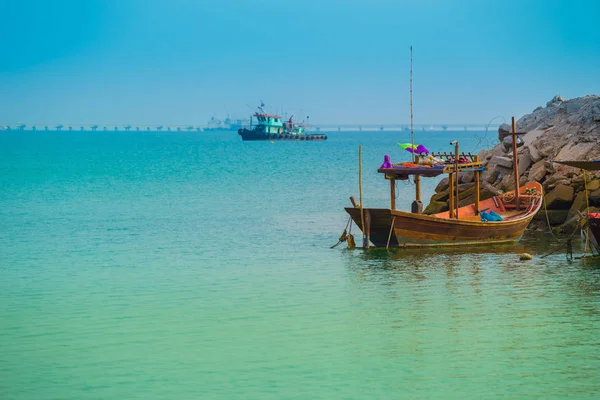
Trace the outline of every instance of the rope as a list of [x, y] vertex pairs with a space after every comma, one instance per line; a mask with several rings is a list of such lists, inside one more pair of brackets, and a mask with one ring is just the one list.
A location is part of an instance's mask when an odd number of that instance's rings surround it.
[[[587, 171], [583, 170], [584, 184], [585, 193], [586, 201], [586, 215], [589, 215], [589, 203], [587, 185], [587, 181], [586, 172]], [[589, 243], [589, 223], [588, 225], [587, 232], [588, 234], [585, 235], [586, 239], [585, 244], [583, 257], [585, 257], [588, 249]]]
[[563, 245], [558, 247], [552, 251], [540, 257], [540, 258], [544, 258], [556, 252], [561, 249], [566, 245], [567, 247], [567, 255], [570, 253], [572, 260], [572, 247], [571, 240], [574, 235], [578, 231], [576, 228]]
[[352, 220], [352, 217], [349, 217], [349, 219], [344, 230], [338, 240], [338, 243], [337, 243], [330, 247], [330, 249], [332, 249], [336, 247], [342, 243], [343, 242], [348, 240], [348, 231], [347, 233], [348, 227], [349, 227]]
[[545, 199], [545, 196], [542, 196], [546, 219], [548, 226], [549, 230], [551, 234], [554, 239], [558, 240], [558, 238], [554, 235], [549, 219], [548, 212]]

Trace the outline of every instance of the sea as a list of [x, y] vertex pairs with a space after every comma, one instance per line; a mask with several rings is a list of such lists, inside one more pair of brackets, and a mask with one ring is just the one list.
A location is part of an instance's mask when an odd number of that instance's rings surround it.
[[[577, 258], [585, 251], [577, 241], [570, 260], [548, 231], [528, 231], [517, 245], [420, 250], [348, 250], [345, 243], [333, 248], [349, 219], [343, 208], [350, 205], [350, 195], [359, 200], [358, 151], [362, 145], [363, 195], [365, 207], [389, 207], [389, 185], [376, 171], [387, 153], [394, 163], [411, 159], [397, 143], [411, 142], [410, 132], [329, 132], [325, 142], [243, 142], [236, 132], [91, 132], [1, 131], [0, 136], [0, 398], [8, 400], [161, 399], [600, 399], [600, 262]], [[433, 151], [452, 151], [451, 141], [458, 140], [462, 151], [474, 153], [497, 143], [495, 132], [453, 131], [417, 131], [414, 140]], [[399, 182], [397, 205], [407, 211], [414, 198], [414, 184]], [[423, 200], [426, 204], [440, 178], [422, 179]], [[534, 256], [531, 261], [518, 261], [524, 251]], [[352, 232], [360, 245], [360, 232], [355, 226]]]

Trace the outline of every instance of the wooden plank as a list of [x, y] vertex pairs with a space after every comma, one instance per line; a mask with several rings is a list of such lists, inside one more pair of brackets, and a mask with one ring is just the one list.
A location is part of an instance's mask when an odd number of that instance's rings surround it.
[[[480, 174], [479, 170], [474, 172], [475, 192], [475, 206], [476, 214], [479, 214], [480, 196]], [[478, 157], [476, 154], [474, 157], [474, 161], [478, 162]]]
[[391, 203], [390, 208], [393, 210], [397, 209], [396, 208], [396, 194], [395, 181], [396, 180], [392, 179], [390, 181], [390, 197]]

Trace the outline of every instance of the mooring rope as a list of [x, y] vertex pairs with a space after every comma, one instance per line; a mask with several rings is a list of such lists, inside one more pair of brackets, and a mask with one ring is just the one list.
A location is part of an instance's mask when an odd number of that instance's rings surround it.
[[348, 239], [348, 229], [352, 220], [352, 217], [349, 217], [349, 219], [340, 237], [339, 238], [337, 243], [330, 247], [332, 249], [336, 247]]
[[555, 253], [559, 250], [566, 246], [567, 248], [567, 259], [568, 259], [570, 253], [571, 258], [570, 258], [572, 261], [572, 245], [571, 240], [575, 233], [577, 233], [578, 229], [574, 229], [572, 233], [568, 238], [564, 244], [558, 247], [550, 252], [546, 254], [541, 256], [540, 258], [544, 258], [550, 255]]

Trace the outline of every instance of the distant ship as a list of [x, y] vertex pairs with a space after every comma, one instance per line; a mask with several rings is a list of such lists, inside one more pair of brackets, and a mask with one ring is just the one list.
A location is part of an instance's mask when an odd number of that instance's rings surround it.
[[260, 104], [259, 111], [252, 115], [257, 119], [258, 124], [252, 127], [252, 116], [250, 119], [250, 128], [238, 128], [238, 132], [244, 141], [257, 141], [264, 140], [268, 141], [281, 140], [293, 140], [312, 141], [316, 140], [321, 141], [327, 139], [327, 136], [322, 134], [306, 134], [307, 124], [293, 122], [293, 116], [289, 118], [287, 122], [284, 122], [281, 116], [268, 114], [263, 111], [264, 104]]
[[233, 119], [228, 117], [223, 121], [220, 120], [213, 117], [208, 121], [207, 127], [204, 128], [203, 131], [236, 131], [243, 127], [244, 122], [248, 122], [248, 120], [244, 121], [243, 119]]

